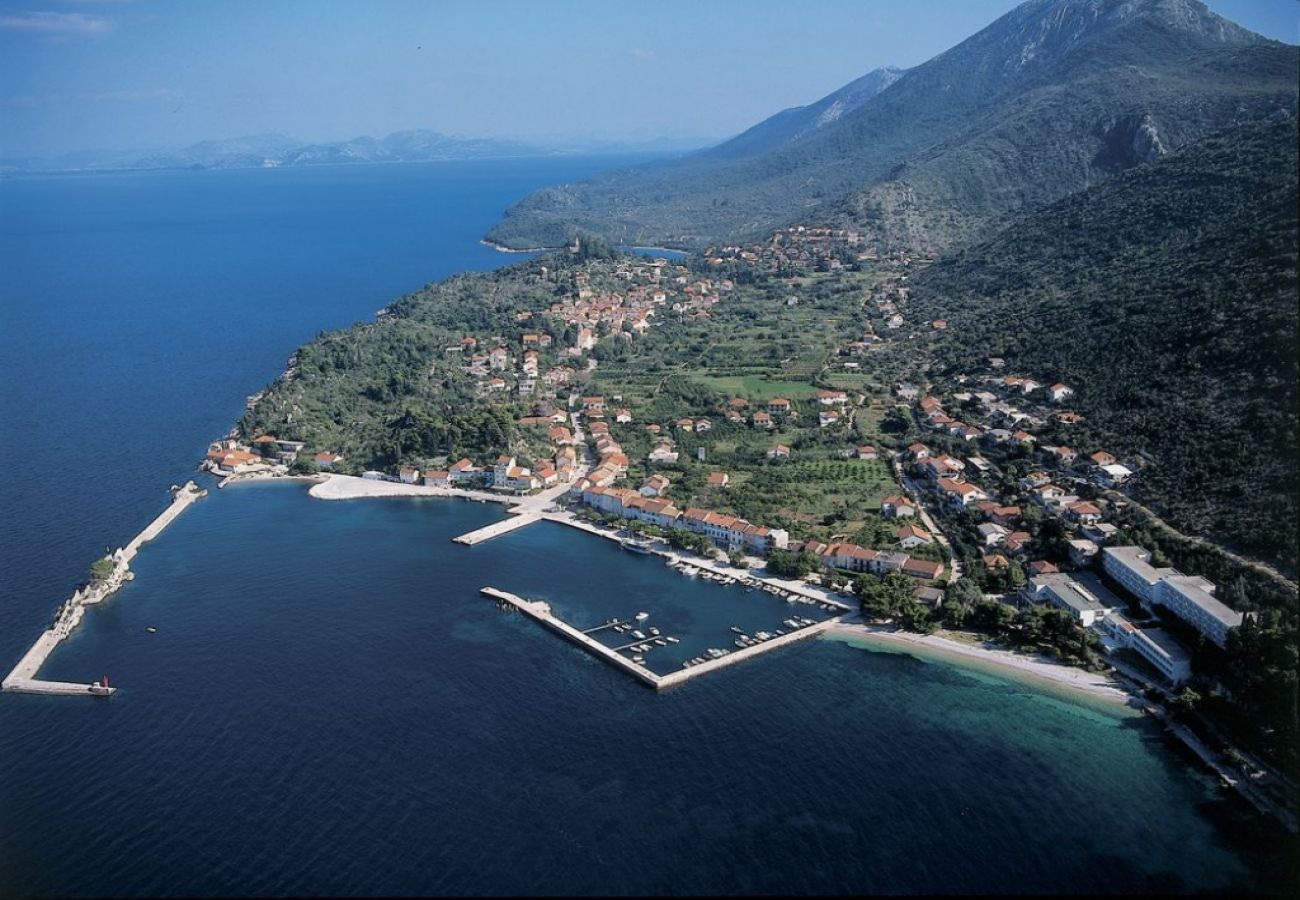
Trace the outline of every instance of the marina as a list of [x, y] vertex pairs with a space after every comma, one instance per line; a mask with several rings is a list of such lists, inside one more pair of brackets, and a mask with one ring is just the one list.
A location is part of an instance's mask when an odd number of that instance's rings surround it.
[[662, 675], [652, 672], [643, 665], [645, 657], [638, 655], [630, 657], [622, 655], [622, 651], [634, 650], [641, 655], [658, 646], [679, 643], [670, 637], [662, 639], [662, 645], [653, 637], [643, 637], [618, 647], [610, 647], [590, 637], [588, 633], [614, 626], [610, 622], [585, 632], [572, 626], [555, 615], [548, 603], [538, 600], [529, 600], [509, 592], [488, 586], [481, 588], [481, 594], [494, 600], [504, 607], [520, 611], [639, 681], [658, 690], [681, 684], [693, 678], [725, 667], [821, 633], [839, 623], [839, 616], [816, 622], [811, 622], [795, 631], [779, 636], [770, 635], [734, 652], [712, 648], [705, 651], [705, 656], [686, 661], [681, 670]]

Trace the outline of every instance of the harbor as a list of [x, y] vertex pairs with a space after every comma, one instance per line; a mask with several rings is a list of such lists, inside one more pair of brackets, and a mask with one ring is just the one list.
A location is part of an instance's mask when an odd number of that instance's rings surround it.
[[51, 653], [80, 623], [88, 607], [102, 602], [135, 577], [129, 566], [145, 543], [154, 539], [196, 501], [208, 494], [191, 481], [182, 486], [172, 488], [173, 499], [169, 506], [126, 545], [109, 555], [114, 565], [111, 573], [101, 583], [78, 590], [60, 606], [52, 625], [41, 634], [0, 685], [7, 692], [53, 695], [110, 696], [118, 689], [108, 684], [108, 678], [86, 684], [39, 680], [37, 674]]
[[[501, 607], [519, 611], [644, 684], [659, 690], [682, 684], [694, 678], [819, 634], [839, 623], [839, 616], [819, 621], [806, 620], [793, 630], [780, 634], [760, 633], [765, 637], [753, 639], [736, 650], [710, 648], [705, 654], [686, 661], [680, 670], [662, 674], [656, 673], [644, 665], [644, 653], [651, 652], [654, 646], [665, 647], [679, 642], [675, 636], [659, 634], [657, 629], [651, 629], [649, 634], [638, 629], [632, 632], [634, 641], [611, 647], [591, 636], [607, 629], [633, 629], [633, 623], [614, 619], [582, 631], [557, 616], [546, 601], [526, 598], [491, 586], [481, 588], [481, 594], [496, 601]], [[635, 655], [623, 655], [630, 651]], [[647, 614], [637, 616], [643, 619]]]

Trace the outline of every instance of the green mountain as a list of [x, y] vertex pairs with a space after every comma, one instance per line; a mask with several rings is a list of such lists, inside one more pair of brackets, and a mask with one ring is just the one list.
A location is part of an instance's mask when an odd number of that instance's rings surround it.
[[1087, 420], [1057, 435], [1061, 441], [1080, 449], [1102, 447], [1132, 459], [1141, 454], [1152, 460], [1135, 484], [1135, 496], [1183, 531], [1209, 537], [1294, 572], [1297, 560], [1297, 319], [1297, 132], [1294, 118], [1245, 126], [1216, 135], [1020, 219], [998, 236], [940, 261], [912, 279], [909, 319], [950, 321], [929, 352], [932, 375], [988, 372], [988, 357], [1004, 357], [1007, 370], [1067, 383], [1077, 391], [1071, 403]]
[[782, 128], [782, 114], [737, 138], [738, 143], [651, 166], [610, 172], [584, 182], [545, 189], [523, 199], [487, 237], [510, 247], [555, 246], [580, 233], [597, 233], [618, 242], [693, 247], [730, 237], [754, 236], [796, 221], [854, 223], [881, 246], [933, 252], [983, 235], [1021, 210], [1036, 209], [1231, 125], [1296, 109], [1297, 48], [1260, 37], [1210, 12], [1199, 0], [1030, 0], [955, 47], [898, 77], [896, 81], [815, 131]]

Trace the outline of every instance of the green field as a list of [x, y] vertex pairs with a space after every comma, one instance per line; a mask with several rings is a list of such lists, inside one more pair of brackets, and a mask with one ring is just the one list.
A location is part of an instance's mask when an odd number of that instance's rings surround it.
[[774, 398], [782, 397], [793, 400], [813, 397], [819, 389], [810, 383], [792, 381], [772, 380], [760, 375], [738, 376], [715, 376], [695, 375], [692, 379], [710, 388], [726, 394], [764, 401]]

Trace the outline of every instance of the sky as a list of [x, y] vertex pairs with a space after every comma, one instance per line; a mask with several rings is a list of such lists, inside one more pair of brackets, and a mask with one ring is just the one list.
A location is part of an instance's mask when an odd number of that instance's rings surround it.
[[[462, 136], [519, 138], [561, 145], [593, 140], [716, 139], [734, 134], [781, 109], [808, 103], [880, 65], [915, 66], [961, 41], [1016, 5], [1016, 0], [711, 0], [655, 0], [496, 0], [492, 2], [243, 0], [0, 0], [0, 154], [46, 156], [91, 149], [121, 150], [178, 147], [205, 139], [278, 132], [306, 141], [328, 141], [422, 127]], [[1213, 10], [1271, 38], [1300, 43], [1300, 0], [1208, 0]]]

